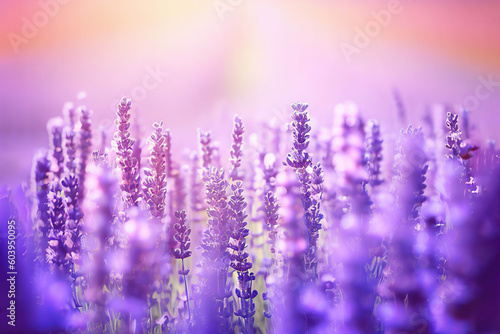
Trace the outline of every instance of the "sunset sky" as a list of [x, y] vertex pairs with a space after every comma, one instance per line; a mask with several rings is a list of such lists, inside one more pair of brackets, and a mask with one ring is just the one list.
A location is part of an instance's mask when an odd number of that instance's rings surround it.
[[[146, 95], [132, 102], [147, 127], [154, 120], [164, 120], [179, 140], [194, 146], [197, 127], [221, 129], [218, 135], [229, 134], [231, 115], [239, 114], [248, 125], [272, 117], [279, 118], [288, 115], [290, 104], [296, 100], [310, 103], [312, 117], [331, 122], [334, 104], [350, 99], [359, 105], [365, 118], [378, 118], [385, 128], [395, 129], [393, 91], [397, 87], [408, 109], [410, 121], [419, 126], [425, 107], [437, 103], [460, 104], [475, 91], [482, 78], [500, 78], [500, 1], [400, 0], [400, 13], [391, 16], [387, 25], [380, 27], [380, 32], [348, 62], [340, 48], [341, 43], [353, 43], [358, 28], [362, 30], [374, 19], [372, 13], [388, 9], [390, 1], [251, 1], [171, 0], [157, 1], [67, 0], [53, 8], [54, 0], [26, 1], [0, 0], [0, 105], [2, 116], [0, 124], [0, 160], [9, 162], [0, 166], [0, 183], [26, 179], [32, 154], [38, 148], [46, 145], [45, 123], [49, 118], [59, 115], [65, 101], [75, 101], [80, 91], [87, 92], [85, 102], [94, 112], [96, 125], [114, 117], [113, 105], [122, 97], [145, 91]], [[483, 138], [500, 138], [498, 133], [500, 86], [488, 95], [472, 113]], [[155, 80], [145, 79], [153, 71], [163, 73]], [[55, 11], [47, 16], [44, 7]], [[35, 32], [25, 27], [33, 24]]]

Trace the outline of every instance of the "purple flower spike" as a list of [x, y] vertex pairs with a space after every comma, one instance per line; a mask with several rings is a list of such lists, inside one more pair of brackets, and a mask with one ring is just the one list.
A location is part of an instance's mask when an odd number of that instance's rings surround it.
[[78, 200], [79, 180], [77, 174], [77, 164], [76, 153], [77, 149], [76, 140], [76, 133], [74, 130], [67, 127], [64, 133], [64, 138], [65, 170], [64, 177], [61, 182], [63, 188], [65, 199], [65, 206], [67, 214], [66, 229], [66, 233], [69, 238], [67, 242], [71, 257], [73, 261], [78, 260], [81, 246], [80, 240], [81, 236], [81, 220], [83, 216]]
[[424, 136], [421, 128], [414, 128], [410, 125], [407, 129], [402, 131], [398, 145], [398, 151], [399, 153], [396, 157], [396, 161], [394, 167], [397, 175], [394, 180], [398, 186], [397, 197], [397, 202], [401, 209], [405, 219], [413, 220], [419, 218], [419, 209], [426, 198], [423, 194], [426, 187], [424, 183], [426, 179], [425, 176], [429, 166], [425, 163], [429, 160], [424, 150]]
[[231, 167], [229, 174], [230, 180], [242, 180], [243, 178], [239, 169], [241, 166], [242, 148], [244, 128], [243, 124], [241, 120], [238, 116], [235, 116], [234, 121], [234, 126], [232, 136], [232, 145], [230, 153], [230, 157]]
[[63, 172], [64, 168], [64, 159], [62, 143], [64, 120], [60, 117], [50, 119], [47, 124], [47, 128], [49, 135], [49, 145], [51, 152], [52, 157], [55, 161], [54, 175], [58, 179], [60, 178]]
[[228, 183], [225, 179], [223, 169], [218, 169], [213, 167], [207, 172], [206, 191], [206, 196], [208, 220], [208, 229], [205, 233], [202, 241], [203, 255], [205, 262], [207, 287], [203, 292], [205, 295], [205, 300], [218, 300], [216, 313], [219, 320], [217, 326], [221, 332], [225, 332], [231, 327], [229, 320], [232, 313], [230, 304], [227, 299], [232, 295], [230, 291], [227, 287], [227, 281], [229, 265], [229, 242], [232, 230], [230, 224], [230, 218], [226, 192]]
[[229, 200], [229, 214], [233, 231], [231, 236], [232, 240], [228, 247], [233, 251], [230, 257], [231, 261], [230, 266], [238, 272], [239, 289], [236, 289], [236, 294], [241, 300], [241, 308], [234, 313], [237, 316], [243, 318], [244, 333], [253, 333], [253, 317], [255, 313], [255, 304], [253, 300], [258, 294], [257, 290], [252, 290], [252, 281], [255, 280], [255, 275], [249, 271], [252, 267], [252, 263], [248, 261], [249, 254], [245, 252], [246, 244], [246, 238], [249, 234], [249, 230], [247, 229], [245, 220], [247, 216], [245, 209], [247, 204], [243, 195], [243, 185], [241, 181], [238, 181], [231, 186], [232, 194]]
[[37, 258], [41, 263], [45, 262], [45, 250], [48, 246], [48, 239], [47, 237], [50, 226], [49, 203], [48, 196], [50, 189], [50, 174], [51, 162], [48, 151], [42, 150], [35, 155], [32, 174], [33, 176], [33, 190], [36, 195], [36, 213], [34, 219], [36, 223], [37, 232], [35, 235], [35, 241], [37, 245]]
[[117, 118], [115, 122], [117, 128], [114, 139], [114, 148], [116, 152], [118, 165], [121, 171], [121, 178], [120, 187], [122, 191], [122, 200], [125, 207], [137, 206], [141, 198], [140, 191], [140, 179], [137, 159], [133, 155], [134, 140], [130, 138], [131, 135], [129, 130], [130, 126], [130, 116], [131, 100], [124, 98], [123, 97], [117, 107]]
[[305, 152], [309, 144], [309, 133], [311, 129], [308, 123], [309, 119], [308, 114], [306, 110], [309, 105], [305, 104], [296, 103], [291, 106], [294, 111], [292, 114], [293, 124], [293, 136], [294, 140], [293, 142], [292, 153], [288, 154], [286, 161], [284, 164], [295, 169], [306, 168], [312, 163], [307, 152]]
[[191, 313], [190, 309], [189, 296], [186, 277], [190, 270], [185, 269], [184, 259], [185, 259], [191, 256], [191, 252], [189, 249], [191, 244], [189, 236], [192, 230], [186, 226], [186, 214], [185, 210], [175, 211], [175, 217], [178, 222], [173, 226], [176, 232], [174, 238], [179, 244], [179, 248], [173, 249], [171, 251], [172, 258], [173, 257], [181, 260], [181, 264], [182, 268], [178, 271], [179, 275], [183, 276], [183, 279], [185, 287], [186, 300], [189, 318], [188, 321], [191, 322]]
[[142, 182], [144, 195], [146, 203], [151, 213], [152, 217], [159, 219], [163, 218], [165, 214], [165, 202], [167, 190], [166, 159], [166, 142], [162, 127], [164, 123], [160, 122], [161, 123], [154, 123], [153, 126], [154, 130], [149, 139], [151, 145], [149, 162], [150, 168], [145, 169], [145, 177]]
[[[305, 104], [296, 103], [291, 106], [294, 111], [292, 114], [293, 140], [292, 152], [288, 155], [284, 165], [293, 168], [297, 174], [300, 185], [300, 191], [305, 212], [305, 218], [306, 232], [308, 244], [304, 259], [305, 268], [311, 281], [317, 279], [317, 257], [316, 259], [317, 247], [318, 233], [321, 228], [321, 221], [324, 217], [320, 212], [320, 202], [322, 191], [323, 174], [320, 164], [311, 169], [312, 162], [306, 150], [309, 144], [309, 133], [311, 129], [308, 123], [309, 117], [306, 110], [309, 105]], [[311, 181], [316, 182], [313, 185]]]
[[200, 129], [198, 129], [198, 133], [199, 139], [200, 150], [202, 154], [202, 165], [204, 169], [209, 169], [210, 167], [213, 163], [213, 158], [214, 148], [212, 142], [212, 135], [210, 131], [203, 131]]
[[382, 150], [382, 146], [383, 140], [381, 139], [380, 126], [377, 121], [372, 120], [368, 124], [367, 130], [366, 145], [366, 151], [365, 155], [367, 162], [366, 166], [368, 171], [369, 177], [368, 183], [374, 188], [380, 185], [384, 182], [381, 175], [381, 164], [383, 159]]
[[168, 178], [173, 176], [174, 168], [172, 158], [172, 151], [171, 153], [172, 145], [172, 137], [170, 129], [166, 129], [165, 134], [164, 132], [165, 144], [165, 166]]
[[79, 188], [78, 197], [81, 202], [84, 197], [84, 186], [86, 174], [86, 167], [92, 152], [92, 138], [91, 121], [92, 111], [91, 111], [84, 107], [81, 107], [80, 112], [80, 119], [81, 127], [79, 131], [80, 147], [80, 159], [78, 168]]

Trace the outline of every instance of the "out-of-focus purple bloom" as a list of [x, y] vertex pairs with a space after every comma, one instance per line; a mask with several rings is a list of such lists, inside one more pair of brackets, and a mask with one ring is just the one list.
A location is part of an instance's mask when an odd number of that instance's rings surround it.
[[458, 160], [456, 159], [467, 160], [472, 157], [472, 153], [478, 149], [478, 147], [467, 143], [462, 140], [462, 133], [459, 126], [459, 115], [448, 112], [447, 116], [446, 125], [450, 130], [446, 137], [446, 147], [451, 150], [452, 155], [450, 157], [451, 159]]
[[106, 265], [106, 252], [108, 248], [109, 239], [112, 238], [111, 224], [110, 223], [113, 219], [113, 215], [115, 196], [117, 189], [117, 181], [112, 175], [110, 170], [107, 166], [102, 167], [95, 164], [89, 164], [88, 168], [89, 176], [86, 180], [86, 188], [90, 190], [83, 204], [83, 209], [85, 212], [85, 224], [86, 232], [90, 237], [95, 236], [98, 241], [96, 249], [88, 251], [92, 251], [92, 261], [88, 261], [84, 268], [93, 274], [87, 276], [89, 287], [85, 294], [87, 299], [95, 305], [95, 309], [94, 318], [91, 327], [94, 332], [104, 331], [106, 324], [106, 310], [108, 295], [103, 291], [106, 283], [110, 289], [109, 280], [110, 266]]
[[214, 148], [212, 142], [212, 135], [210, 131], [203, 131], [200, 129], [198, 129], [198, 135], [200, 150], [202, 157], [202, 167], [206, 170], [208, 170], [213, 163], [213, 158]]
[[79, 188], [78, 193], [78, 197], [81, 202], [84, 197], [85, 188], [84, 187], [86, 175], [86, 168], [91, 155], [92, 149], [92, 137], [91, 120], [92, 112], [85, 107], [80, 107], [80, 119], [81, 127], [79, 130], [79, 137], [80, 157], [78, 169]]
[[396, 113], [400, 124], [407, 124], [407, 111], [400, 93], [398, 89], [394, 89], [393, 92], [393, 98], [395, 103], [396, 109]]
[[125, 208], [138, 205], [141, 197], [140, 192], [140, 177], [138, 167], [139, 163], [136, 157], [133, 156], [133, 152], [134, 140], [130, 138], [131, 134], [129, 130], [130, 126], [130, 116], [131, 100], [123, 98], [118, 105], [116, 114], [117, 118], [115, 122], [117, 128], [114, 139], [114, 148], [116, 152], [118, 165], [121, 171], [121, 178], [120, 187], [122, 191], [122, 198]]
[[[453, 214], [450, 218], [455, 230], [446, 236], [447, 246], [454, 250], [451, 254], [448, 265], [450, 286], [445, 296], [446, 308], [439, 308], [435, 310], [434, 314], [439, 326], [440, 331], [444, 332], [451, 328], [454, 332], [475, 333], [494, 333], [500, 331], [500, 318], [496, 315], [500, 305], [500, 290], [497, 283], [500, 279], [500, 218], [500, 207], [497, 202], [500, 195], [500, 175], [498, 169], [489, 180], [489, 191], [471, 199], [474, 210], [470, 211], [466, 209], [461, 212]], [[461, 207], [453, 207], [454, 212]]]
[[186, 214], [185, 210], [175, 211], [175, 216], [178, 222], [173, 226], [176, 232], [174, 238], [179, 244], [179, 248], [171, 249], [171, 254], [173, 258], [180, 259], [182, 268], [178, 272], [183, 278], [185, 289], [187, 309], [188, 309], [188, 321], [190, 322], [191, 318], [190, 303], [186, 277], [189, 272], [189, 270], [185, 268], [184, 260], [192, 255], [190, 249], [189, 251], [191, 245], [189, 235], [190, 237], [191, 230], [186, 224]]
[[47, 124], [47, 128], [49, 135], [49, 145], [52, 157], [55, 160], [54, 169], [53, 171], [56, 178], [59, 179], [63, 173], [64, 167], [64, 159], [62, 143], [64, 120], [60, 117], [50, 119]]
[[265, 218], [267, 226], [269, 230], [269, 242], [271, 246], [270, 250], [272, 254], [276, 253], [276, 245], [278, 238], [278, 233], [277, 229], [279, 225], [278, 222], [279, 217], [278, 212], [279, 207], [277, 198], [272, 192], [268, 192], [264, 198]]
[[36, 195], [36, 199], [35, 210], [33, 219], [35, 223], [35, 239], [37, 255], [38, 260], [44, 264], [46, 257], [45, 253], [48, 246], [48, 239], [47, 237], [50, 226], [49, 203], [48, 196], [50, 188], [50, 176], [51, 160], [48, 151], [44, 150], [40, 150], [35, 156], [34, 160], [32, 176], [33, 176], [33, 190]]
[[[175, 217], [179, 223], [175, 223], [174, 228], [176, 232], [174, 238], [179, 244], [179, 248], [174, 248], [171, 252], [172, 257], [183, 260], [191, 256], [191, 252], [189, 249], [191, 244], [190, 241], [189, 236], [191, 232], [191, 229], [187, 227], [186, 222], [186, 214], [185, 210], [175, 211]], [[180, 275], [186, 275], [187, 273], [182, 268], [182, 272], [183, 273], [179, 272]]]
[[[319, 179], [319, 184], [312, 185], [310, 172], [311, 160], [306, 150], [309, 144], [309, 133], [311, 129], [308, 123], [310, 119], [307, 112], [308, 104], [295, 103], [291, 106], [294, 111], [292, 114], [293, 124], [293, 142], [292, 151], [287, 157], [285, 165], [294, 168], [301, 186], [300, 188], [305, 214], [306, 231], [308, 246], [304, 258], [305, 268], [311, 280], [317, 279], [317, 260], [316, 256], [317, 248], [318, 233], [321, 228], [321, 221], [323, 216], [320, 212], [320, 201], [322, 188], [318, 188], [322, 183], [322, 170], [319, 164], [313, 168], [313, 178], [316, 183]], [[316, 197], [311, 193], [316, 191]]]
[[332, 147], [334, 154], [332, 162], [335, 169], [339, 176], [338, 185], [342, 191], [347, 196], [351, 196], [356, 193], [365, 192], [360, 187], [366, 183], [368, 176], [366, 168], [365, 151], [365, 134], [364, 123], [359, 110], [357, 106], [353, 103], [338, 104], [335, 108], [334, 113], [334, 127], [332, 131]]
[[57, 185], [52, 185], [48, 195], [49, 205], [49, 214], [50, 226], [48, 236], [47, 261], [51, 266], [51, 270], [54, 272], [60, 271], [64, 275], [69, 275], [70, 265], [68, 260], [70, 257], [70, 249], [66, 244], [65, 223], [67, 218], [65, 209], [64, 200], [62, 193]]
[[153, 125], [154, 130], [149, 139], [150, 145], [150, 152], [149, 165], [151, 166], [144, 171], [146, 177], [143, 179], [142, 183], [145, 201], [152, 216], [157, 219], [162, 219], [165, 214], [165, 204], [167, 189], [167, 175], [165, 165], [166, 153], [166, 147], [165, 136], [163, 132], [163, 122], [155, 123]]
[[416, 239], [417, 233], [417, 224], [424, 225], [420, 212], [420, 208], [426, 199], [424, 193], [428, 159], [424, 149], [424, 136], [421, 128], [414, 128], [410, 125], [406, 130], [402, 130], [398, 144], [398, 152], [395, 163], [395, 170], [397, 174], [395, 178], [395, 188], [397, 206], [399, 210], [393, 213], [393, 218], [397, 223], [394, 227], [394, 233], [391, 244], [390, 259], [391, 275], [386, 283], [393, 295], [390, 303], [380, 308], [380, 315], [384, 321], [388, 332], [406, 331], [413, 332], [420, 329], [420, 325], [413, 320], [417, 316], [422, 318], [425, 323], [422, 333], [431, 333], [433, 329], [432, 321], [429, 315], [421, 313], [429, 308], [427, 293], [432, 290], [436, 278], [425, 268], [414, 265], [419, 255]]
[[368, 123], [368, 129], [366, 139], [366, 153], [365, 153], [369, 178], [369, 184], [374, 188], [378, 186], [383, 183], [381, 168], [381, 163], [383, 159], [382, 150], [382, 146], [383, 140], [381, 139], [380, 126], [376, 121], [373, 120]]
[[401, 131], [400, 139], [398, 143], [398, 154], [396, 155], [394, 168], [396, 172], [396, 176], [394, 180], [397, 186], [397, 202], [403, 215], [403, 219], [413, 221], [419, 217], [419, 209], [426, 198], [424, 195], [425, 183], [425, 175], [428, 169], [427, 163], [428, 159], [424, 149], [425, 142], [423, 133], [421, 128], [414, 128], [410, 125], [406, 130]]
[[165, 134], [164, 132], [165, 144], [165, 167], [167, 175], [167, 177], [172, 177], [175, 169], [174, 169], [172, 157], [172, 135], [170, 129], [166, 129]]
[[232, 180], [242, 180], [243, 178], [242, 172], [238, 169], [241, 167], [242, 148], [244, 128], [243, 124], [241, 120], [238, 116], [235, 116], [234, 121], [234, 126], [232, 134], [232, 144], [230, 154], [230, 158], [231, 168], [229, 172], [229, 178]]
[[76, 133], [74, 130], [67, 127], [64, 132], [64, 140], [65, 168], [64, 177], [61, 181], [65, 198], [65, 206], [68, 220], [65, 222], [66, 228], [66, 233], [69, 237], [67, 241], [71, 253], [69, 254], [73, 260], [78, 260], [81, 246], [80, 240], [81, 236], [81, 220], [83, 216], [82, 212], [79, 206], [78, 200], [79, 180], [77, 174], [77, 161], [76, 156], [77, 150], [76, 137]]
[[252, 263], [248, 261], [249, 254], [245, 251], [246, 245], [246, 238], [249, 234], [249, 230], [247, 229], [245, 220], [247, 216], [245, 209], [247, 205], [243, 196], [243, 189], [241, 181], [237, 181], [230, 186], [233, 193], [229, 199], [229, 214], [233, 231], [231, 235], [231, 241], [228, 247], [233, 250], [230, 256], [231, 261], [230, 266], [238, 272], [239, 289], [234, 290], [241, 301], [240, 309], [235, 311], [235, 315], [243, 318], [243, 326], [239, 329], [244, 333], [254, 333], [253, 323], [255, 312], [255, 304], [253, 300], [258, 294], [257, 290], [252, 290], [252, 283], [255, 279], [255, 275], [249, 271], [252, 267]]
[[[225, 179], [223, 169], [218, 169], [213, 167], [207, 172], [206, 191], [206, 196], [208, 220], [208, 228], [203, 237], [202, 244], [205, 270], [205, 274], [206, 285], [201, 293], [204, 294], [201, 308], [205, 315], [204, 320], [209, 328], [213, 328], [218, 332], [227, 332], [231, 327], [229, 320], [232, 313], [232, 307], [227, 299], [232, 295], [227, 285], [228, 270], [230, 261], [229, 254], [229, 242], [231, 234], [230, 218], [227, 200], [227, 189], [228, 183]], [[207, 309], [214, 306], [208, 303], [215, 301], [216, 299], [216, 306], [212, 312]]]

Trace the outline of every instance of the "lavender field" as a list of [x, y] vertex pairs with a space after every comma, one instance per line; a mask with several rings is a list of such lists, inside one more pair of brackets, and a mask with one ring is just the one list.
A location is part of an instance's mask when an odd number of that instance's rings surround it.
[[[198, 129], [198, 147], [184, 150], [182, 155], [172, 155], [176, 133], [159, 120], [148, 128], [149, 136], [140, 137], [132, 119], [132, 102], [124, 97], [117, 106], [114, 131], [94, 127], [91, 110], [82, 105], [65, 104], [62, 115], [47, 121], [49, 141], [33, 158], [31, 181], [20, 188], [3, 189], [0, 197], [2, 221], [14, 226], [2, 240], [18, 252], [14, 260], [4, 252], [1, 266], [24, 273], [17, 277], [16, 318], [30, 320], [15, 323], [15, 330], [22, 333], [483, 333], [499, 333], [500, 265], [499, 156], [493, 141], [477, 147], [468, 137], [473, 122], [467, 110], [443, 106], [428, 113], [424, 128], [407, 126], [398, 133], [389, 133], [375, 120], [365, 121], [356, 104], [349, 102], [336, 105], [331, 123], [314, 127], [307, 103], [292, 103], [289, 122], [282, 124], [263, 124], [255, 134], [244, 131], [247, 121], [235, 115], [232, 133], [216, 133]], [[230, 152], [222, 152], [217, 140], [231, 142]]]

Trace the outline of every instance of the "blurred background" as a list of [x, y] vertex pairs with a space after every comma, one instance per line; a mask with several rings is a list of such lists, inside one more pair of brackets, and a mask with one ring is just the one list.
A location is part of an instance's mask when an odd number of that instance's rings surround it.
[[[391, 1], [335, 1], [177, 0], [151, 1], [117, 0], [0, 0], [0, 185], [28, 180], [33, 152], [47, 145], [46, 120], [60, 114], [65, 102], [85, 103], [94, 113], [94, 124], [110, 124], [114, 116], [114, 107], [122, 95], [133, 99], [134, 113], [139, 115], [147, 134], [153, 121], [163, 120], [174, 133], [174, 145], [196, 147], [196, 128], [213, 129], [216, 140], [229, 142], [232, 116], [238, 113], [249, 128], [272, 118], [284, 122], [288, 120], [290, 104], [295, 101], [308, 102], [312, 116], [323, 122], [331, 122], [334, 104], [348, 100], [358, 103], [366, 119], [377, 118], [385, 129], [398, 131], [393, 90], [397, 89], [408, 112], [408, 122], [421, 126], [425, 110], [437, 103], [461, 104], [472, 101], [471, 120], [477, 124], [477, 135], [482, 139], [500, 139], [498, 130], [500, 95], [500, 1], [418, 0], [399, 0], [399, 6], [390, 5]], [[393, 13], [377, 24], [374, 14], [398, 7]], [[346, 57], [346, 44], [357, 50]]]

